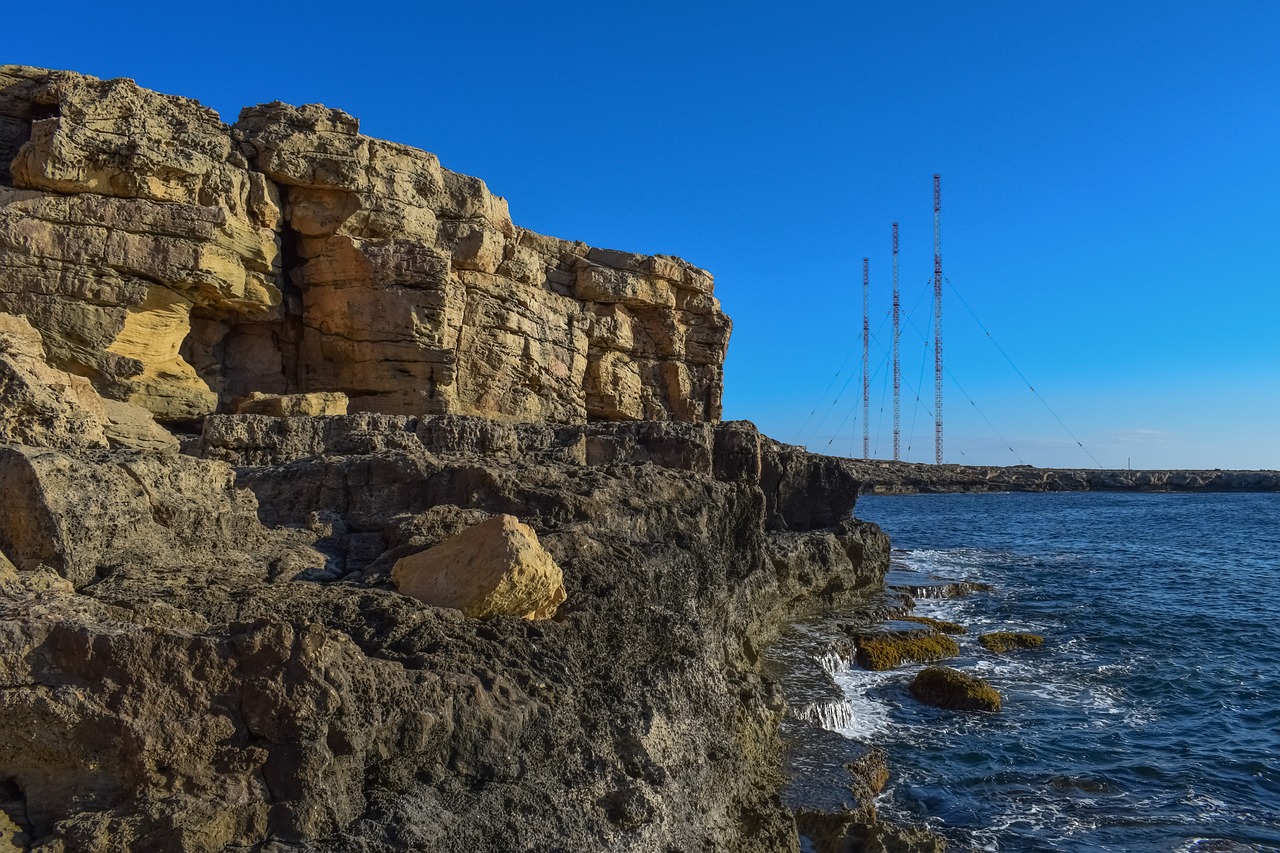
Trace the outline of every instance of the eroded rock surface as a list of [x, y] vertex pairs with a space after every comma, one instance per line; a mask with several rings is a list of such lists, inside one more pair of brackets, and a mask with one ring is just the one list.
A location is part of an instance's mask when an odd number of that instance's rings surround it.
[[[888, 563], [888, 541], [876, 527], [849, 519], [852, 500], [826, 509], [842, 519], [830, 527], [792, 531], [775, 519], [815, 517], [793, 505], [806, 497], [762, 479], [780, 448], [744, 424], [513, 425], [472, 417], [357, 415], [322, 417], [212, 416], [188, 450], [210, 458], [151, 451], [65, 451], [10, 446], [0, 456], [0, 489], [22, 497], [0, 530], [0, 549], [15, 566], [0, 577], [0, 729], [30, 734], [0, 743], [0, 779], [11, 780], [22, 834], [67, 849], [271, 849], [267, 839], [315, 850], [705, 849], [769, 852], [798, 849], [794, 819], [776, 798], [782, 750], [780, 692], [759, 670], [758, 648], [789, 616], [818, 605], [854, 601], [880, 581]], [[470, 619], [456, 609], [429, 607], [394, 591], [389, 574], [396, 563], [501, 512], [526, 520], [562, 571], [568, 597], [553, 620]], [[851, 477], [839, 494], [857, 494]]]
[[345, 393], [353, 410], [400, 414], [459, 413], [522, 421], [651, 420], [710, 421], [720, 417], [722, 366], [731, 324], [718, 306], [710, 274], [674, 257], [637, 255], [534, 234], [513, 224], [505, 203], [480, 180], [448, 171], [428, 152], [360, 135], [356, 119], [336, 109], [275, 103], [245, 109], [233, 127], [196, 101], [150, 92], [127, 80], [103, 81], [69, 72], [0, 65], [0, 310], [23, 314], [43, 333], [55, 367], [89, 378], [104, 397], [139, 404], [163, 419], [180, 421], [228, 410], [249, 394]]

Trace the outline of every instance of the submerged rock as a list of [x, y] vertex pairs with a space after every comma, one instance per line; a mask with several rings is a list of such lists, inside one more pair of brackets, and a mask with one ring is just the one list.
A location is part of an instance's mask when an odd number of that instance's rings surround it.
[[979, 636], [979, 641], [987, 650], [997, 653], [1001, 653], [1018, 649], [1028, 649], [1041, 647], [1044, 642], [1044, 637], [1038, 634], [1021, 632], [991, 632]]
[[963, 625], [953, 622], [929, 617], [904, 615], [897, 618], [901, 621], [913, 622], [925, 625], [941, 633], [952, 635], [962, 635], [967, 634], [968, 629]]
[[998, 711], [1002, 707], [999, 693], [984, 680], [949, 667], [931, 666], [919, 672], [908, 687], [915, 698], [924, 703], [945, 709], [958, 710]]

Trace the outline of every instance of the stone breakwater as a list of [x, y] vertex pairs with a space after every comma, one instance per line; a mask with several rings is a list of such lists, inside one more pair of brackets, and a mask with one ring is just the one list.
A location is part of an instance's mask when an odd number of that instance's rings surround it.
[[[428, 153], [359, 135], [355, 118], [319, 105], [250, 107], [232, 127], [195, 102], [67, 72], [4, 65], [0, 70], [0, 819], [0, 849], [231, 851], [333, 850], [798, 851], [797, 813], [783, 804], [785, 696], [760, 654], [788, 621], [823, 607], [853, 607], [882, 586], [890, 552], [886, 535], [851, 515], [863, 484], [850, 464], [776, 443], [745, 422], [718, 423], [723, 358], [729, 330], [706, 273], [676, 258], [600, 250], [523, 231], [481, 181], [447, 171]], [[535, 552], [550, 591], [532, 600], [500, 578], [489, 591], [514, 614], [476, 618], [399, 593], [393, 568], [490, 527], [522, 538], [493, 551], [527, 568]], [[833, 810], [862, 837], [892, 838], [870, 802], [884, 771], [869, 759]], [[846, 848], [835, 829], [822, 850]]]
[[897, 494], [1006, 491], [1021, 492], [1099, 491], [1132, 492], [1280, 492], [1280, 470], [1154, 470], [1037, 468], [1030, 466], [988, 466], [938, 465], [880, 460], [849, 460], [850, 467], [864, 483], [864, 494]]

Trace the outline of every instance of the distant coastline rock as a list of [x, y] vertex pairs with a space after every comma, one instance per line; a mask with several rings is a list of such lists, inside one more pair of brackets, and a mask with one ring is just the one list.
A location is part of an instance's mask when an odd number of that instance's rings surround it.
[[1038, 634], [1022, 632], [1001, 632], [982, 633], [978, 638], [981, 645], [988, 650], [997, 653], [1002, 653], [1019, 649], [1029, 649], [1041, 647], [1044, 643], [1044, 637]]
[[1076, 469], [1037, 468], [1028, 465], [998, 466], [940, 465], [882, 460], [850, 459], [867, 494], [900, 494], [1009, 491], [1017, 492], [1110, 491], [1154, 492], [1280, 492], [1280, 471]]

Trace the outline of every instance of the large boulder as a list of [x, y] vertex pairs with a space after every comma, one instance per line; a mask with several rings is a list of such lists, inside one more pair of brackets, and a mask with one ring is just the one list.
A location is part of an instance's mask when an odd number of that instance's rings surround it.
[[501, 514], [468, 528], [431, 549], [399, 559], [393, 568], [392, 577], [400, 592], [433, 606], [455, 608], [472, 617], [517, 616], [531, 620], [551, 618], [566, 596], [561, 569], [538, 541], [535, 531], [511, 515]]

